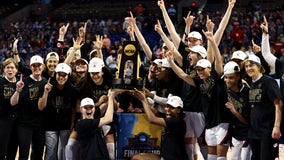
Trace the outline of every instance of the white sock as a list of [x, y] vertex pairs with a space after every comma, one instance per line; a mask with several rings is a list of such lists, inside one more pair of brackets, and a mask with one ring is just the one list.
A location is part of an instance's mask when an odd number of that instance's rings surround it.
[[227, 158], [225, 157], [217, 157], [217, 160], [227, 160]]
[[194, 154], [193, 150], [194, 152], [194, 148], [193, 144], [186, 144], [186, 151], [189, 159], [193, 159], [193, 152]]
[[111, 160], [115, 160], [115, 148], [114, 150], [115, 146], [114, 148], [114, 143], [107, 143], [107, 145], [106, 143], [109, 155], [109, 159]]
[[217, 160], [217, 155], [208, 154], [207, 156], [207, 160]]
[[76, 160], [78, 156], [77, 154], [80, 147], [80, 145], [78, 141], [77, 140], [73, 138], [69, 138], [68, 141], [68, 142], [65, 148], [65, 154], [66, 160]]

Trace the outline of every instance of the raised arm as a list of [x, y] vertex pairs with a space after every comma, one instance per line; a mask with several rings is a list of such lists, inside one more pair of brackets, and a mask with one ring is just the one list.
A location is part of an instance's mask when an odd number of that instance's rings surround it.
[[173, 59], [173, 51], [169, 50], [171, 51], [168, 51], [166, 57], [172, 69], [176, 74], [179, 77], [189, 84], [193, 86], [197, 86], [196, 85], [192, 77], [189, 76], [191, 75], [186, 74], [181, 68], [176, 65]]
[[83, 45], [82, 42], [83, 39], [79, 37], [75, 40], [73, 38], [73, 48], [72, 50], [65, 59], [64, 62], [65, 63], [69, 65], [70, 65], [70, 64], [72, 61], [74, 57], [76, 52], [78, 51], [76, 50], [79, 50], [82, 46]]
[[[148, 97], [152, 99], [157, 103], [163, 105], [165, 105], [168, 99], [169, 98], [163, 97], [161, 97], [156, 95], [156, 91], [152, 91], [150, 92], [147, 88], [143, 88], [143, 91], [146, 97]], [[171, 95], [173, 94], [169, 94], [169, 96]]]
[[152, 59], [152, 54], [153, 54], [150, 48], [146, 42], [146, 41], [143, 36], [138, 27], [136, 23], [136, 19], [133, 16], [132, 12], [130, 12], [131, 17], [126, 17], [125, 20], [126, 21], [131, 24], [133, 24], [133, 26], [134, 32], [136, 36], [138, 41], [147, 57], [147, 59], [151, 61]]
[[162, 118], [157, 117], [153, 112], [151, 109], [151, 107], [146, 98], [145, 94], [143, 92], [136, 89], [135, 90], [133, 93], [134, 96], [140, 100], [143, 106], [145, 112], [147, 116], [149, 122], [152, 123], [162, 126], [166, 127], [166, 124], [164, 119]]
[[100, 117], [99, 127], [103, 126], [103, 125], [111, 123], [113, 120], [114, 109], [114, 105], [115, 97], [122, 92], [120, 91], [109, 90], [108, 95], [108, 106], [104, 116], [101, 119]]
[[44, 92], [42, 96], [42, 97], [39, 98], [38, 103], [38, 109], [41, 111], [45, 108], [47, 104], [48, 96], [49, 92], [51, 91], [53, 86], [50, 82], [50, 78], [49, 78], [47, 83], [46, 84], [44, 88]]
[[98, 56], [96, 57], [103, 59], [102, 49], [103, 45], [103, 36], [97, 35], [96, 36], [96, 41], [93, 42], [94, 45], [97, 50]]
[[[215, 58], [213, 53], [212, 50], [212, 46], [208, 38], [207, 41], [207, 59], [211, 62], [209, 63], [213, 64]], [[206, 19], [206, 27], [208, 32], [212, 32], [213, 34], [214, 27], [215, 25], [211, 20], [207, 14]]]
[[195, 16], [190, 15], [191, 11], [189, 11], [187, 17], [184, 17], [185, 24], [186, 24], [184, 32], [182, 39], [183, 43], [186, 44], [186, 41], [185, 40], [190, 32], [190, 29], [192, 25], [195, 18]]
[[64, 39], [65, 35], [67, 32], [69, 25], [69, 24], [68, 22], [66, 26], [64, 25], [60, 27], [59, 32], [59, 36], [58, 41], [63, 42], [64, 42]]
[[59, 55], [59, 62], [65, 61], [64, 60], [65, 57], [63, 56], [64, 54], [64, 49], [63, 51], [64, 45], [64, 41], [65, 35], [67, 32], [69, 25], [69, 24], [68, 22], [66, 26], [64, 25], [60, 27], [59, 32], [59, 37], [57, 43], [56, 53]]
[[134, 25], [132, 22], [127, 28], [127, 33], [129, 34], [130, 38], [131, 41], [135, 41], [134, 30]]
[[162, 12], [163, 17], [167, 28], [171, 38], [176, 48], [180, 47], [179, 46], [179, 42], [180, 44], [181, 39], [177, 32], [176, 31], [175, 27], [170, 18], [165, 7], [164, 0], [158, 0], [158, 5], [160, 8]]
[[17, 49], [18, 45], [17, 46], [18, 42], [18, 39], [15, 38], [14, 42], [13, 43], [12, 49], [14, 61], [15, 60], [18, 64], [21, 60], [18, 53], [18, 47]]
[[228, 6], [224, 16], [223, 17], [216, 32], [214, 34], [214, 38], [216, 42], [217, 46], [219, 45], [223, 35], [224, 31], [225, 30], [231, 15], [231, 13], [233, 9], [236, 2], [236, 0], [228, 0]]
[[270, 67], [270, 74], [275, 74], [276, 71], [275, 64], [277, 57], [276, 57], [271, 53], [269, 41], [268, 26], [268, 24], [265, 16], [263, 16], [264, 21], [261, 25], [260, 28], [261, 26], [262, 32], [262, 36], [261, 51], [263, 56], [265, 60], [268, 64]]
[[168, 48], [175, 48], [173, 49], [174, 53], [174, 58], [181, 67], [183, 64], [182, 57], [180, 53], [179, 53], [174, 45], [166, 35], [163, 31], [163, 30], [160, 24], [159, 20], [158, 20], [156, 25], [155, 26], [155, 31], [157, 31], [161, 37], [162, 39], [165, 43]]
[[19, 96], [23, 89], [25, 84], [24, 83], [22, 79], [23, 77], [22, 73], [20, 76], [20, 80], [16, 83], [16, 90], [12, 96], [11, 95], [10, 102], [11, 106], [13, 106], [17, 105], [19, 100]]
[[223, 67], [222, 58], [220, 52], [213, 35], [213, 32], [207, 31], [206, 33], [203, 29], [204, 36], [205, 35], [208, 40], [208, 43], [209, 41], [211, 47], [213, 48], [209, 49], [208, 48], [207, 55], [210, 54], [214, 55], [214, 62], [215, 70], [220, 78], [223, 73]]

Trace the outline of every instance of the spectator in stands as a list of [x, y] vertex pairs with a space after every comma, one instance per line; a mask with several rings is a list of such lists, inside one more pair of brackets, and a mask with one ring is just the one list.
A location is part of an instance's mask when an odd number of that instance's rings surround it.
[[109, 57], [108, 55], [105, 61], [106, 63], [106, 64], [112, 73], [112, 74], [116, 74], [115, 73], [117, 69], [117, 50], [113, 47], [111, 47], [111, 49], [109, 53]]
[[231, 33], [232, 43], [232, 48], [236, 48], [234, 49], [239, 50], [245, 39], [245, 37], [241, 27], [240, 28], [240, 23], [238, 21], [234, 21], [236, 22], [233, 22], [233, 29]]
[[174, 8], [174, 4], [170, 4], [170, 5], [167, 10], [169, 16], [173, 24], [176, 24], [177, 20], [177, 11], [175, 7]]
[[137, 16], [143, 16], [144, 14], [145, 9], [141, 3], [138, 3], [134, 8], [134, 12], [136, 15]]

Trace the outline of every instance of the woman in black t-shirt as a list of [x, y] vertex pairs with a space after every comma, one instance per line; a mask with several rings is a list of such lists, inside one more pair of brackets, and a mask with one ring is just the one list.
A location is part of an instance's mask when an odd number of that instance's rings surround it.
[[223, 76], [227, 89], [228, 97], [228, 101], [225, 105], [231, 112], [231, 117], [230, 121], [232, 138], [231, 141], [231, 155], [232, 159], [237, 160], [245, 160], [250, 159], [251, 152], [250, 147], [248, 144], [248, 130], [249, 126], [248, 122], [249, 118], [250, 110], [248, 102], [249, 91], [249, 87], [242, 83], [241, 74], [241, 70], [239, 66], [236, 62], [232, 61], [226, 63], [224, 67], [224, 72]]
[[71, 84], [70, 77], [71, 68], [67, 64], [63, 63], [59, 63], [55, 69], [55, 83], [52, 85], [49, 80], [45, 87], [44, 91], [39, 99], [38, 104], [39, 110], [43, 110], [43, 124], [45, 132], [45, 145], [46, 143], [45, 159], [54, 159], [58, 158], [58, 160], [62, 160], [66, 159], [65, 156], [65, 147], [67, 143], [68, 139], [70, 133], [69, 132], [74, 122], [72, 116], [74, 117], [76, 101], [76, 95], [75, 88]]
[[[132, 93], [136, 97], [142, 102], [144, 110], [146, 114], [148, 119], [150, 122], [158, 125], [164, 127], [161, 137], [161, 157], [165, 160], [187, 160], [188, 158], [185, 147], [185, 143], [184, 138], [186, 131], [186, 125], [184, 120], [184, 116], [182, 108], [183, 108], [183, 103], [180, 97], [176, 96], [173, 96], [169, 97], [166, 105], [164, 115], [165, 113], [165, 118], [157, 117], [153, 112], [146, 98], [145, 94], [141, 91], [135, 90], [136, 91]], [[147, 157], [147, 154], [144, 155]], [[140, 157], [143, 155], [139, 155]]]
[[17, 88], [16, 87], [16, 77], [15, 77], [18, 71], [18, 66], [17, 62], [13, 59], [9, 58], [3, 61], [4, 76], [0, 75], [0, 131], [0, 135], [1, 139], [0, 148], [0, 159], [5, 159], [5, 155], [7, 159], [15, 159], [16, 154], [17, 150], [17, 135], [16, 131], [17, 121], [17, 116], [18, 107], [16, 106], [11, 106], [10, 103], [10, 97], [13, 95]]
[[23, 80], [17, 81], [17, 90], [11, 98], [11, 105], [13, 106], [19, 104], [19, 123], [17, 129], [19, 141], [19, 159], [29, 159], [30, 146], [32, 143], [32, 151], [34, 159], [42, 159], [44, 148], [44, 132], [42, 124], [42, 114], [38, 108], [38, 100], [43, 90], [46, 83], [46, 78], [42, 77], [42, 73], [44, 66], [43, 59], [38, 55], [36, 55], [30, 58], [30, 69], [32, 74], [27, 77]]
[[115, 91], [110, 90], [107, 96], [108, 96], [108, 104], [107, 109], [104, 115], [105, 116], [93, 118], [96, 111], [100, 109], [101, 108], [96, 108], [93, 99], [88, 97], [81, 100], [80, 106], [80, 110], [82, 114], [82, 119], [77, 122], [75, 128], [78, 134], [78, 138], [80, 139], [81, 153], [81, 159], [84, 160], [99, 160], [106, 159], [104, 160], [110, 159], [106, 143], [102, 134], [100, 128], [104, 125], [111, 123], [113, 119], [114, 105], [114, 100], [116, 96], [121, 92], [119, 91], [115, 92]]
[[280, 127], [282, 111], [281, 93], [276, 81], [272, 78], [263, 74], [264, 70], [261, 65], [260, 60], [257, 56], [253, 55], [249, 55], [247, 60], [244, 63], [247, 74], [252, 78], [252, 82], [250, 86], [249, 95], [249, 101], [251, 109], [250, 118], [250, 126], [248, 134], [248, 138], [250, 139], [250, 143], [252, 150], [252, 160], [263, 160], [274, 159], [272, 151], [273, 149], [273, 139], [279, 139], [281, 134], [280, 131]]

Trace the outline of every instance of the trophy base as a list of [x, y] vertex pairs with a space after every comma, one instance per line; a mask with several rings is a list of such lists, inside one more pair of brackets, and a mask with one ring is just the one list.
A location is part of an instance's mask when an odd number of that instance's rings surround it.
[[120, 78], [116, 78], [118, 79], [114, 79], [112, 84], [112, 88], [115, 89], [119, 89], [134, 90], [134, 88], [139, 89], [137, 90], [142, 90], [143, 86], [143, 80], [133, 80], [135, 79], [129, 80], [124, 80]]

